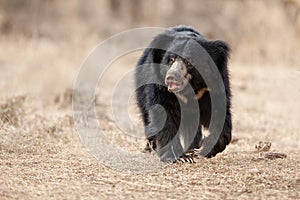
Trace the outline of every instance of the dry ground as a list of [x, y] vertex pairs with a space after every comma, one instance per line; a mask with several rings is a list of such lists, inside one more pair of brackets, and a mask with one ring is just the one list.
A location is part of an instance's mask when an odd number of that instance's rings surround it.
[[[174, 164], [149, 173], [132, 173], [113, 169], [103, 165], [85, 150], [74, 128], [72, 113], [68, 91], [71, 87], [83, 59], [96, 44], [96, 39], [87, 40], [84, 45], [79, 41], [72, 41], [72, 45], [65, 43], [55, 43], [45, 39], [33, 40], [2, 38], [0, 42], [0, 63], [1, 67], [0, 82], [1, 99], [0, 160], [0, 199], [133, 199], [289, 199], [300, 199], [300, 136], [299, 127], [300, 111], [299, 107], [300, 87], [300, 67], [247, 65], [231, 62], [231, 70], [233, 94], [233, 112], [234, 126], [233, 135], [235, 142], [229, 145], [225, 152], [211, 159], [198, 158], [195, 164]], [[113, 143], [131, 151], [140, 152], [144, 144], [121, 134], [113, 124], [109, 114], [109, 94], [114, 82], [119, 76], [132, 68], [138, 55], [120, 59], [113, 65], [123, 67], [111, 74], [111, 79], [102, 90], [104, 94], [99, 96], [97, 107], [99, 118], [105, 122], [106, 133]], [[272, 143], [271, 151], [288, 154], [286, 159], [258, 159], [259, 156], [254, 147], [260, 141], [268, 141]], [[8, 122], [2, 117], [9, 115]]]

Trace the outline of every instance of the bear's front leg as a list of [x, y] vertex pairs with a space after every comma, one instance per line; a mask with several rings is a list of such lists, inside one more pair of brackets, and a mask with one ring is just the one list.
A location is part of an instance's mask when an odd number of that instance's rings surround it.
[[[218, 134], [213, 131], [212, 132], [205, 140], [207, 140], [203, 142], [207, 144], [202, 145], [204, 146], [203, 152], [205, 152], [207, 153], [200, 153], [206, 157], [210, 158], [215, 156], [218, 153], [222, 152], [230, 142], [231, 140], [231, 133], [232, 127], [231, 116], [230, 112], [227, 111], [227, 112], [224, 125], [221, 133], [217, 139]], [[216, 139], [218, 140], [217, 141], [213, 147], [209, 152], [206, 152], [210, 147], [211, 149], [211, 144], [213, 144], [214, 143]]]
[[[175, 133], [170, 134], [170, 131], [165, 131], [167, 132], [162, 132], [158, 134], [157, 141], [157, 153], [161, 160], [165, 162], [174, 162], [178, 160], [184, 154], [184, 150], [180, 142], [179, 134], [176, 134], [177, 130]], [[175, 134], [174, 138], [170, 136], [174, 134]]]
[[173, 113], [167, 113], [163, 106], [156, 104], [150, 108], [148, 112], [149, 120], [149, 124], [145, 128], [146, 136], [148, 140], [147, 149], [151, 150], [151, 149], [155, 150], [162, 161], [169, 161], [173, 162], [179, 158], [183, 153], [183, 149], [180, 143], [180, 139], [178, 135], [176, 135], [180, 124], [180, 117]]

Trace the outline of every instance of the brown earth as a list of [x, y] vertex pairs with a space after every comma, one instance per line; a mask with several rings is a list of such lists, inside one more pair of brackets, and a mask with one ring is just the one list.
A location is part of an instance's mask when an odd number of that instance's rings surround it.
[[[140, 173], [118, 170], [104, 165], [87, 152], [74, 128], [74, 123], [71, 105], [70, 90], [79, 70], [79, 64], [95, 45], [96, 39], [87, 40], [83, 43], [79, 41], [72, 44], [58, 43], [45, 39], [33, 40], [8, 38], [0, 39], [0, 61], [1, 65], [0, 82], [1, 99], [0, 116], [0, 199], [158, 199], [300, 199], [300, 138], [299, 125], [300, 69], [292, 66], [275, 66], [245, 65], [238, 63], [230, 63], [233, 97], [233, 141], [224, 152], [211, 159], [197, 158], [195, 164], [172, 164], [151, 172]], [[110, 92], [116, 82], [123, 74], [132, 69], [140, 52], [138, 52], [121, 58], [112, 65], [112, 69], [119, 67], [109, 78], [98, 93], [96, 111], [107, 135], [115, 146], [140, 154], [145, 142], [125, 135], [115, 126], [110, 113]], [[271, 152], [284, 153], [288, 157], [275, 159], [261, 158], [254, 146], [260, 141], [268, 141], [272, 143]], [[140, 118], [134, 108], [132, 112], [133, 118]]]

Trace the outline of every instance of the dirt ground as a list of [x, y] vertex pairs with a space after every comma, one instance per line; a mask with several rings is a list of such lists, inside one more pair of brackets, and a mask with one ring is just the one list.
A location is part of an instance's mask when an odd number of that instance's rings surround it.
[[[71, 46], [64, 42], [58, 43], [45, 39], [33, 40], [0, 38], [0, 62], [1, 66], [0, 81], [1, 100], [0, 109], [0, 199], [300, 199], [300, 136], [299, 127], [300, 111], [299, 107], [300, 89], [300, 68], [296, 66], [266, 66], [236, 63], [230, 63], [233, 98], [233, 141], [224, 152], [211, 159], [197, 158], [195, 163], [173, 164], [152, 172], [138, 173], [119, 170], [106, 166], [89, 154], [81, 142], [75, 129], [71, 106], [70, 91], [80, 68], [80, 64], [91, 49], [97, 44], [95, 39], [90, 39], [84, 42], [73, 41]], [[114, 125], [109, 113], [110, 100], [108, 92], [114, 87], [114, 82], [123, 73], [133, 68], [139, 53], [117, 60], [115, 66], [122, 63], [123, 68], [111, 74], [111, 82], [102, 87], [103, 95], [99, 94], [96, 108], [99, 118], [104, 124], [107, 136], [117, 146], [142, 154], [141, 150], [144, 143], [123, 135]], [[271, 159], [261, 158], [254, 147], [260, 141], [272, 142], [270, 152], [287, 154], [286, 158]], [[133, 112], [134, 116], [138, 118], [138, 114]]]

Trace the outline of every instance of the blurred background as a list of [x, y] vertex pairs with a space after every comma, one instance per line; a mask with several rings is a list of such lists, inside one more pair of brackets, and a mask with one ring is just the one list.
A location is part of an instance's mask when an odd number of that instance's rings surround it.
[[229, 0], [225, 1], [219, 0], [190, 0], [185, 2], [180, 0], [166, 0], [162, 1], [156, 0], [149, 1], [133, 0], [91, 0], [87, 1], [75, 0], [70, 1], [50, 0], [0, 0], [0, 27], [1, 37], [20, 38], [39, 40], [47, 39], [55, 43], [67, 43], [77, 41], [85, 42], [93, 37], [97, 42], [109, 36], [131, 28], [148, 26], [167, 27], [184, 24], [193, 26], [208, 38], [225, 40], [230, 43], [234, 53], [232, 59], [243, 62], [261, 62], [273, 64], [283, 64], [294, 65], [299, 62], [300, 41], [300, 0]]

